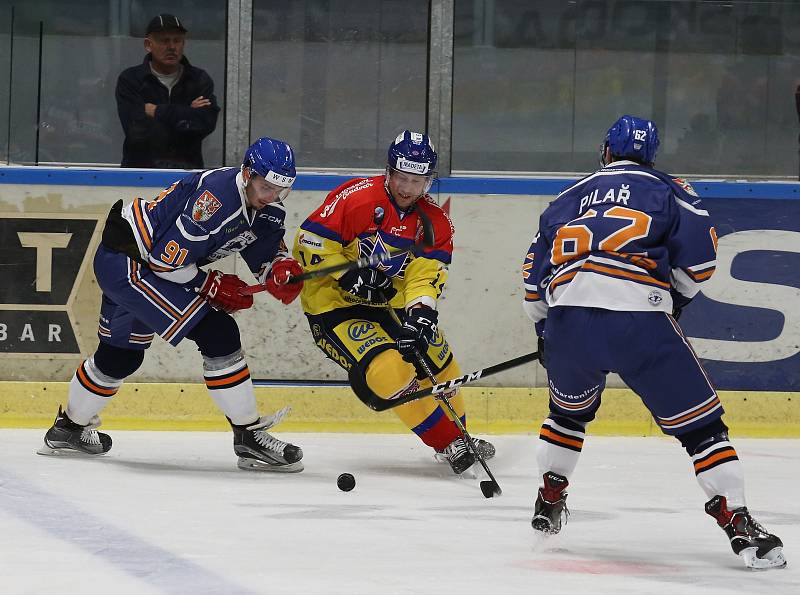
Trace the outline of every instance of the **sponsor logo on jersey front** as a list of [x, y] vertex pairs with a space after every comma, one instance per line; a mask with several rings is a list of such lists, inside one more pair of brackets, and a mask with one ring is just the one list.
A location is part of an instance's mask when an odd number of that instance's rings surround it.
[[315, 235], [307, 232], [302, 232], [298, 237], [298, 242], [300, 245], [304, 245], [319, 249], [323, 249], [323, 243], [322, 239]]
[[197, 222], [207, 221], [221, 208], [222, 204], [210, 191], [206, 190], [197, 198], [192, 209], [192, 219]]

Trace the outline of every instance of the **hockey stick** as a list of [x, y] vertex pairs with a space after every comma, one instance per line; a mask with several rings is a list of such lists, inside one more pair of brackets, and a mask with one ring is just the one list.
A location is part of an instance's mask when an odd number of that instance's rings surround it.
[[[497, 481], [485, 461], [482, 455], [478, 450], [473, 439], [462, 422], [446, 394], [440, 392], [436, 398], [443, 403], [457, 427], [469, 449], [483, 468], [490, 480], [480, 481], [480, 488], [485, 498], [490, 498], [501, 495], [502, 491]], [[433, 385], [437, 385], [437, 381], [433, 372], [419, 350], [415, 348], [413, 354], [419, 366], [427, 376]], [[428, 239], [431, 245], [433, 244], [433, 228], [429, 218], [419, 208], [417, 212], [423, 226], [423, 232], [430, 231]], [[386, 309], [398, 328], [402, 328], [402, 323], [398, 315], [388, 301], [384, 299]]]
[[[296, 283], [324, 276], [336, 272], [367, 268], [389, 263], [395, 257], [411, 253], [416, 255], [422, 248], [429, 248], [433, 246], [434, 233], [430, 219], [420, 216], [422, 227], [422, 235], [411, 247], [382, 254], [375, 254], [358, 258], [357, 260], [308, 271], [296, 276], [290, 276], [287, 283]], [[268, 290], [265, 284], [257, 284], [240, 289], [239, 292], [243, 295], [251, 295]], [[380, 206], [375, 208], [374, 221], [379, 225], [383, 219], [383, 210]]]
[[[425, 389], [420, 390], [390, 400], [384, 399], [373, 393], [367, 395], [359, 394], [360, 399], [369, 407], [375, 411], [380, 412], [432, 395], [437, 395], [449, 392], [457, 388], [498, 373], [539, 359], [539, 352], [532, 352], [491, 366], [468, 373]], [[359, 387], [363, 392], [365, 387]]]
[[[469, 449], [483, 468], [489, 478], [480, 482], [480, 488], [485, 498], [490, 498], [501, 495], [502, 491], [498, 483], [475, 444], [474, 440], [467, 430], [444, 391], [440, 391], [435, 398], [445, 406], [467, 445]], [[414, 348], [414, 355], [418, 364], [428, 377], [432, 384], [436, 386], [438, 384], [434, 374], [427, 362], [418, 350]], [[397, 314], [387, 303], [387, 309], [390, 315], [397, 325], [402, 327], [402, 323]]]

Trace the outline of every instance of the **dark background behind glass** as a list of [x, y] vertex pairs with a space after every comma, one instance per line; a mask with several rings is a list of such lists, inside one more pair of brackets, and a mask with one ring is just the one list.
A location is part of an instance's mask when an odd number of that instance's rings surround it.
[[[215, 83], [215, 95], [224, 109], [226, 0], [177, 1], [133, 0], [126, 2], [87, 0], [78, 1], [40, 0], [0, 0], [0, 88], [11, 91], [0, 91], [0, 160], [23, 164], [57, 162], [120, 165], [123, 134], [117, 112], [114, 92], [118, 75], [124, 69], [141, 63], [145, 54], [143, 43], [147, 22], [159, 13], [175, 13], [189, 30], [184, 54], [191, 63], [208, 71]], [[221, 112], [215, 132], [204, 140], [204, 155], [207, 166], [222, 165], [223, 116]], [[39, 48], [40, 20], [43, 24], [41, 74], [39, 78]], [[13, 61], [11, 57], [11, 9], [13, 5]], [[37, 110], [39, 115], [37, 144]]]
[[360, 0], [304, 0], [277, 2], [270, 0], [256, 0], [254, 4], [251, 121], [251, 140], [267, 135], [285, 139], [295, 148], [298, 163], [307, 167], [379, 168], [385, 166], [387, 146], [405, 128], [424, 130], [426, 118], [428, 0], [386, 0], [378, 2], [364, 2]]
[[800, 2], [747, 2], [592, 0], [553, 2], [546, 0], [455, 0], [453, 170], [479, 170], [577, 172], [593, 170], [597, 165], [597, 149], [609, 125], [623, 112], [657, 120], [662, 139], [658, 166], [673, 171], [698, 174], [797, 176], [797, 118], [793, 92], [800, 78]]
[[[678, 173], [739, 178], [798, 176], [798, 118], [793, 95], [800, 78], [800, 2], [652, 0], [454, 0], [454, 59], [451, 164], [456, 172], [586, 172], [597, 168], [597, 149], [609, 125], [624, 112], [655, 119], [662, 133], [658, 167]], [[271, 134], [294, 145], [300, 166], [314, 168], [381, 169], [387, 145], [402, 128], [424, 129], [427, 121], [429, 0], [253, 0], [253, 15], [231, 15], [253, 21], [250, 138]], [[160, 11], [176, 13], [190, 29], [185, 55], [213, 77], [221, 111], [216, 131], [203, 143], [207, 166], [223, 165], [227, 0], [77, 0], [0, 0], [0, 161], [16, 163], [84, 163], [118, 165], [121, 155], [122, 131], [115, 108], [114, 87], [120, 70], [142, 62], [145, 23]], [[41, 81], [39, 77], [39, 21], [43, 21]]]

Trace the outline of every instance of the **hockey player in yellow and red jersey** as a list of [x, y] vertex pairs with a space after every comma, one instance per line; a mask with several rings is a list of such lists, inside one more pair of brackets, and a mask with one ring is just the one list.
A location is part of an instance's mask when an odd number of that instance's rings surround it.
[[[376, 267], [338, 272], [306, 281], [300, 298], [317, 346], [330, 359], [347, 371], [352, 389], [363, 401], [365, 392], [387, 399], [432, 385], [423, 372], [415, 367], [415, 351], [423, 355], [439, 382], [462, 375], [438, 323], [437, 301], [445, 284], [452, 255], [454, 230], [448, 215], [428, 196], [438, 157], [427, 135], [405, 130], [390, 146], [385, 175], [352, 179], [330, 192], [322, 204], [302, 223], [294, 241], [294, 255], [306, 271], [347, 263], [362, 257], [408, 249], [421, 237], [422, 227], [418, 211], [422, 211], [433, 224], [434, 244], [413, 255], [405, 252]], [[448, 461], [456, 474], [464, 473], [475, 461], [456, 425], [436, 399], [429, 397], [393, 409], [400, 419], [437, 453], [436, 459]], [[485, 459], [494, 455], [494, 446], [477, 438], [475, 444]], [[465, 424], [463, 398], [455, 394], [450, 401]], [[386, 301], [402, 320], [402, 328], [392, 319]]]

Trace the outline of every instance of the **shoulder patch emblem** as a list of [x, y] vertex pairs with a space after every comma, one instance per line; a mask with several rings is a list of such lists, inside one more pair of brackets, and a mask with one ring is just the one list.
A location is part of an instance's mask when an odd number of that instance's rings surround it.
[[693, 196], [697, 197], [698, 196], [689, 182], [683, 179], [679, 178], [673, 178], [673, 181], [683, 188], [686, 192]]
[[210, 191], [206, 190], [197, 198], [193, 206], [192, 213], [192, 219], [197, 222], [207, 221], [209, 219], [218, 211], [222, 204]]

